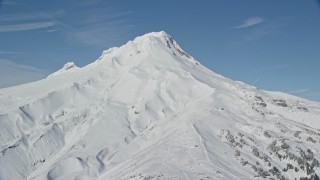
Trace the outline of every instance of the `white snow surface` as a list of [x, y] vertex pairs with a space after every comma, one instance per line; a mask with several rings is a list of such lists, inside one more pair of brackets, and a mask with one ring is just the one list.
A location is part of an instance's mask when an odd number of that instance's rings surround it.
[[76, 65], [69, 63], [63, 68], [46, 79], [14, 87], [0, 89], [0, 180], [38, 179], [61, 180], [109, 179], [113, 180], [128, 179], [190, 179], [258, 179], [271, 178], [278, 179], [282, 177], [289, 179], [313, 176], [319, 172], [320, 146], [320, 104], [300, 98], [282, 93], [264, 91], [244, 83], [231, 80], [215, 73], [203, 66], [180, 48], [178, 44], [166, 32], [154, 32], [136, 38], [121, 47], [106, 50], [98, 60], [82, 68], [66, 68]]
[[69, 62], [67, 63], [59, 70], [49, 75], [47, 78], [52, 78], [50, 77], [58, 76], [65, 73], [74, 71], [80, 68], [76, 66], [74, 62]]

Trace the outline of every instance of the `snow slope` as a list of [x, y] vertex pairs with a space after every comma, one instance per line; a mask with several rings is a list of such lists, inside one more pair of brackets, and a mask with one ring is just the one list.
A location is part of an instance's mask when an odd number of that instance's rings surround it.
[[67, 63], [59, 70], [49, 75], [48, 78], [49, 78], [60, 75], [62, 74], [71, 72], [76, 70], [80, 68], [76, 66], [74, 62], [69, 62]]
[[0, 179], [48, 179], [52, 180], [73, 179], [238, 179], [288, 178], [313, 177], [320, 174], [319, 162], [320, 156], [320, 104], [282, 93], [264, 91], [240, 82], [230, 80], [207, 69], [180, 48], [178, 44], [165, 32], [155, 32], [138, 37], [121, 47], [106, 50], [98, 60], [82, 68], [64, 68], [46, 79], [23, 85], [0, 90]]

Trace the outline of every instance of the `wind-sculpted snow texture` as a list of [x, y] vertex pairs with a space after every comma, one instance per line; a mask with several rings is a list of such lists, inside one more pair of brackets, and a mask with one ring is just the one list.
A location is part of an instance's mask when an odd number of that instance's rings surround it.
[[[320, 104], [282, 93], [264, 91], [246, 84], [228, 79], [207, 69], [180, 48], [178, 44], [165, 32], [155, 32], [139, 37], [123, 46], [106, 50], [98, 60], [82, 68], [64, 68], [46, 79], [23, 85], [0, 90], [0, 179], [48, 179], [52, 180], [75, 179], [110, 179], [114, 180], [137, 179], [204, 179], [285, 179], [316, 178], [320, 173], [319, 163], [320, 157]], [[64, 67], [76, 67], [73, 63], [69, 63]]]

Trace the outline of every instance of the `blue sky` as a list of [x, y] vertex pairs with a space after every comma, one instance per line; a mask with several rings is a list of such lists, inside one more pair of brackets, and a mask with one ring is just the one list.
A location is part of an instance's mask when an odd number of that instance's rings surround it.
[[174, 38], [182, 47], [186, 51], [193, 56], [204, 65], [218, 73], [235, 80], [239, 80], [263, 89], [287, 92], [313, 100], [320, 101], [320, 37], [320, 3], [315, 0], [241, 0], [210, 0], [194, 1], [188, 0], [180, 1], [164, 0], [160, 1], [144, 0], [135, 1], [129, 0], [56, 0], [52, 1], [32, 0], [0, 0], [0, 87], [6, 87], [42, 78], [59, 69], [68, 61], [73, 61], [79, 66], [83, 66], [94, 61], [101, 55], [102, 50], [121, 45], [137, 36], [148, 32], [164, 30]]

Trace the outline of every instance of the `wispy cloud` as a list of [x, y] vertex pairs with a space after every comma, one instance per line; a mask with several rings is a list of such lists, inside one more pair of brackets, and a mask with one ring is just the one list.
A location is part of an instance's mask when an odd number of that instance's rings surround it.
[[257, 71], [266, 70], [281, 70], [291, 68], [295, 66], [290, 65], [282, 64], [284, 65], [280, 65], [268, 66], [254, 69]]
[[[123, 34], [124, 34], [135, 27], [129, 23], [127, 18], [133, 11], [119, 11], [115, 8], [111, 6], [106, 8], [104, 7], [95, 6], [88, 10], [79, 12], [81, 14], [71, 14], [74, 16], [81, 16], [82, 20], [68, 23], [61, 21], [59, 25], [61, 26], [63, 32], [71, 39], [76, 39], [83, 43], [89, 44], [94, 45], [92, 44], [101, 45], [105, 45], [109, 42], [114, 42], [120, 39]], [[86, 3], [90, 1], [82, 1]], [[101, 3], [98, 1], [94, 3]]]
[[59, 31], [58, 29], [50, 29], [45, 32], [51, 33]]
[[113, 44], [119, 42], [126, 33], [135, 27], [129, 23], [129, 16], [133, 11], [123, 11], [118, 9], [116, 3], [112, 3], [101, 0], [80, 0], [78, 1], [74, 0], [74, 11], [71, 13], [67, 13], [62, 9], [55, 11], [40, 11], [26, 4], [20, 5], [30, 10], [29, 12], [4, 15], [0, 15], [0, 33], [11, 32], [25, 31], [29, 30], [44, 29], [45, 32], [50, 33], [58, 31], [62, 34], [66, 34], [66, 39], [74, 43], [77, 41], [83, 43], [92, 45], [107, 46], [107, 42]]
[[23, 31], [39, 29], [51, 27], [55, 25], [57, 23], [53, 22], [38, 22], [36, 23], [28, 23], [20, 24], [4, 25], [0, 25], [0, 32], [10, 32]]
[[7, 51], [0, 51], [0, 54], [22, 54], [23, 52]]
[[274, 70], [285, 69], [290, 68], [293, 66], [291, 65], [274, 65], [276, 66], [272, 66], [264, 68], [265, 69], [270, 70]]
[[247, 19], [240, 25], [234, 27], [234, 29], [240, 29], [250, 27], [261, 23], [265, 21], [263, 18], [259, 17], [252, 17], [248, 19]]
[[[295, 66], [291, 65], [288, 65], [282, 64], [284, 65], [277, 65], [265, 66], [254, 68], [251, 70], [252, 72], [257, 74], [258, 75], [262, 73], [267, 73], [265, 72], [269, 73], [271, 72], [274, 73], [282, 72], [288, 70], [289, 70]], [[255, 78], [257, 79], [253, 79], [252, 84], [256, 84], [261, 81], [261, 78], [259, 77]]]
[[299, 89], [290, 91], [287, 93], [295, 94], [304, 93], [309, 91], [309, 89], [303, 88], [304, 89]]
[[78, 2], [82, 5], [95, 5], [100, 3], [104, 1], [105, 0], [81, 0]]
[[0, 0], [0, 4], [2, 2], [3, 5], [16, 5], [17, 3], [12, 0], [6, 0], [2, 1], [4, 0]]
[[99, 44], [104, 43], [104, 44], [108, 41], [113, 41], [117, 39], [119, 35], [124, 33], [129, 29], [132, 27], [130, 25], [126, 25], [126, 23], [121, 21], [122, 20], [115, 20], [117, 21], [105, 22], [107, 23], [101, 22], [95, 23], [91, 25], [87, 26], [85, 25], [81, 27], [74, 29], [71, 31], [67, 32], [68, 36], [74, 37], [83, 42], [89, 44]]
[[13, 32], [25, 31], [41, 29], [52, 27], [56, 26], [57, 24], [56, 18], [60, 18], [64, 16], [65, 16], [65, 11], [61, 9], [62, 10], [44, 12], [40, 11], [35, 11], [24, 13], [16, 13], [12, 14], [0, 15], [0, 23], [3, 25], [0, 25], [0, 33]]
[[259, 76], [258, 78], [253, 81], [252, 84], [256, 84], [257, 83], [261, 80]]
[[0, 21], [15, 21], [32, 20], [49, 19], [57, 18], [62, 17], [65, 15], [65, 11], [63, 10], [56, 10], [58, 11], [50, 12], [38, 12], [20, 13], [4, 15], [0, 15]]
[[272, 35], [280, 31], [286, 25], [286, 21], [281, 19], [276, 19], [278, 20], [269, 20], [268, 23], [263, 23], [262, 25], [252, 29], [244, 36], [244, 40], [248, 42], [262, 38], [268, 36]]
[[39, 80], [46, 77], [46, 72], [37, 68], [29, 66], [16, 63], [15, 62], [3, 59], [0, 59], [0, 88], [2, 88], [21, 84], [33, 81]]
[[320, 92], [314, 89], [302, 88], [303, 89], [298, 89], [286, 92], [290, 94], [291, 94], [305, 98], [316, 101], [320, 101]]

